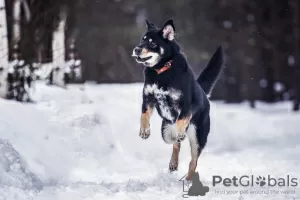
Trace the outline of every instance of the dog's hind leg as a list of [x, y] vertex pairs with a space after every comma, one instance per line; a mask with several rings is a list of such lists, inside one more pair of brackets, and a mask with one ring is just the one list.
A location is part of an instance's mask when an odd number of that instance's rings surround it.
[[198, 159], [202, 151], [205, 146], [207, 141], [207, 137], [210, 129], [210, 120], [208, 114], [207, 117], [202, 122], [200, 126], [196, 128], [193, 124], [190, 125], [188, 129], [188, 136], [190, 144], [191, 150], [191, 161], [190, 161], [188, 174], [186, 178], [188, 180], [192, 180], [194, 174], [197, 166]]
[[196, 130], [194, 125], [190, 125], [188, 129], [188, 137], [191, 149], [191, 160], [189, 164], [189, 168], [188, 173], [186, 179], [188, 180], [192, 180], [194, 174], [197, 166], [197, 162], [202, 150], [200, 146], [199, 145], [196, 134]]
[[179, 154], [181, 145], [180, 143], [177, 143], [173, 144], [173, 150], [171, 158], [169, 165], [169, 171], [172, 172], [178, 170], [178, 166]]

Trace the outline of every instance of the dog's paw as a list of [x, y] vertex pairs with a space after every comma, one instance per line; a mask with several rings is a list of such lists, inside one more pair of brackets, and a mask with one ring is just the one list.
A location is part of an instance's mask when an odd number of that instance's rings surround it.
[[142, 128], [141, 127], [139, 136], [143, 139], [148, 139], [150, 135], [150, 126], [146, 128]]
[[186, 138], [186, 134], [184, 133], [178, 133], [177, 138], [176, 136], [176, 140], [179, 144], [181, 142]]
[[179, 170], [178, 169], [178, 162], [174, 162], [171, 160], [169, 164], [169, 171], [172, 172]]

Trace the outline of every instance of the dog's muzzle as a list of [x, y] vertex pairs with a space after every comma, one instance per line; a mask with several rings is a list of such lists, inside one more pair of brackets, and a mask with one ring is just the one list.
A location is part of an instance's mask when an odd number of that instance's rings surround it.
[[136, 61], [140, 63], [143, 63], [152, 58], [152, 56], [145, 57], [144, 58], [141, 54], [143, 50], [144, 49], [140, 47], [136, 47], [133, 49], [133, 53], [132, 56], [135, 57]]
[[133, 49], [134, 55], [140, 55], [142, 51], [142, 48], [138, 47], [136, 47]]

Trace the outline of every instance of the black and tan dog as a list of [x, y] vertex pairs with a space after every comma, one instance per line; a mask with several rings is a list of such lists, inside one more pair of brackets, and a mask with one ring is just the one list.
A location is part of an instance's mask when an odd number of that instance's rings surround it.
[[179, 44], [175, 40], [175, 28], [172, 20], [168, 20], [164, 25], [162, 29], [158, 28], [152, 23], [146, 21], [147, 27], [147, 31], [143, 36], [139, 45], [134, 48], [133, 55], [138, 63], [142, 63], [146, 67], [144, 71], [145, 79], [143, 91], [143, 98], [141, 120], [140, 135], [143, 139], [147, 139], [150, 135], [150, 118], [153, 110], [155, 107], [163, 120], [161, 130], [164, 141], [173, 144], [173, 152], [169, 166], [170, 172], [178, 169], [178, 157], [180, 149], [180, 143], [187, 136], [189, 140], [191, 148], [191, 159], [187, 179], [191, 180], [196, 168], [198, 157], [205, 146], [207, 141], [207, 137], [210, 131], [210, 104], [207, 96], [209, 95], [223, 68], [223, 53], [220, 46], [210, 60], [208, 65], [196, 80], [192, 71], [184, 55], [181, 53]]

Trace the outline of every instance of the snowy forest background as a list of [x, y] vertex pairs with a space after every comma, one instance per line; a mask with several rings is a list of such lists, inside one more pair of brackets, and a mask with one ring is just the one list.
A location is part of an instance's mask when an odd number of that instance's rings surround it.
[[[142, 81], [142, 67], [137, 65], [130, 56], [132, 49], [139, 40], [145, 29], [144, 19], [148, 19], [159, 25], [169, 18], [173, 18], [177, 29], [177, 37], [196, 74], [200, 73], [214, 50], [221, 43], [226, 53], [226, 68], [213, 94], [212, 99], [220, 99], [230, 103], [237, 103], [249, 99], [251, 107], [255, 107], [255, 99], [271, 103], [284, 100], [293, 100], [293, 110], [299, 110], [300, 88], [298, 81], [300, 77], [300, 45], [299, 37], [300, 17], [299, 13], [300, 3], [296, 0], [266, 0], [262, 1], [256, 0], [249, 1], [245, 0], [163, 0], [64, 0], [5, 0], [7, 18], [8, 42], [9, 46], [8, 55], [8, 60], [24, 59], [26, 63], [51, 63], [58, 66], [71, 59], [81, 59], [82, 76], [79, 82], [92, 81], [99, 83], [129, 83]], [[53, 47], [54, 33], [58, 30], [64, 30], [64, 44], [60, 47]], [[16, 34], [16, 24], [20, 25], [20, 34]]]
[[[162, 120], [155, 110], [151, 119], [151, 136], [146, 141], [139, 137], [143, 86], [143, 67], [137, 64], [131, 56], [132, 51], [145, 31], [145, 18], [160, 26], [169, 18], [174, 18], [177, 33], [176, 38], [180, 43], [196, 75], [202, 71], [217, 46], [223, 45], [226, 56], [226, 67], [212, 95], [210, 115], [211, 125], [207, 144], [199, 159], [197, 169], [202, 184], [211, 188], [206, 196], [191, 199], [230, 200], [300, 200], [300, 137], [299, 130], [300, 112], [291, 112], [299, 110], [300, 90], [300, 1], [293, 0], [67, 0], [0, 0], [0, 191], [0, 200], [181, 200], [186, 193], [180, 180], [187, 173], [191, 159], [190, 143], [187, 139], [181, 143], [178, 171], [169, 174], [169, 162], [172, 155], [172, 145], [167, 145], [161, 137]], [[249, 187], [220, 184], [213, 186], [213, 178], [216, 174], [223, 177], [223, 183], [229, 178], [253, 175], [255, 181], [260, 177], [284, 178], [287, 182], [296, 177], [298, 186], [284, 185], [262, 185], [258, 181]], [[33, 103], [21, 103], [16, 101], [26, 101], [26, 94]]]

